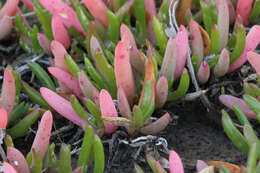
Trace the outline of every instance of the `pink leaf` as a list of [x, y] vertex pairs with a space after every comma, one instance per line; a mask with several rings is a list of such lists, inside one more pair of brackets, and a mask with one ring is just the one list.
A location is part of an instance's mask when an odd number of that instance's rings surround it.
[[2, 86], [2, 90], [0, 102], [0, 108], [4, 108], [7, 112], [9, 119], [10, 117], [14, 106], [16, 93], [15, 82], [14, 78], [11, 72], [7, 67], [4, 72], [4, 77]]
[[[67, 52], [63, 45], [57, 41], [53, 40], [51, 43], [51, 50], [55, 58], [54, 59], [55, 67], [57, 67], [67, 72], [70, 72], [69, 68], [67, 67], [66, 62], [64, 57], [67, 53]], [[70, 91], [65, 85], [59, 82], [59, 83], [61, 90], [62, 91], [67, 92], [69, 93]]]
[[68, 54], [66, 50], [62, 44], [60, 42], [53, 40], [51, 43], [51, 49], [53, 54], [55, 58], [54, 59], [55, 67], [57, 67], [67, 72], [69, 72], [70, 71], [66, 64], [66, 62], [64, 57], [67, 53]]
[[120, 113], [122, 116], [131, 120], [132, 118], [130, 106], [126, 97], [126, 95], [123, 89], [122, 88], [118, 88], [117, 95], [118, 102], [118, 106]]
[[78, 97], [82, 99], [84, 96], [84, 95], [81, 90], [77, 79], [74, 76], [67, 72], [60, 69], [61, 68], [53, 67], [49, 67], [48, 70], [51, 74], [55, 77], [68, 88]]
[[94, 16], [94, 18], [100, 22], [106, 27], [108, 27], [108, 18], [106, 13], [108, 9], [107, 8], [103, 1], [101, 0], [83, 0], [83, 1], [85, 5], [93, 16]]
[[243, 111], [248, 118], [251, 118], [256, 119], [256, 115], [255, 114], [244, 101], [244, 100], [241, 99], [230, 95], [221, 95], [220, 94], [219, 99], [221, 102], [223, 104], [229, 108], [229, 109], [233, 109], [232, 105], [235, 104], [237, 104]]
[[259, 76], [260, 74], [260, 55], [251, 51], [247, 53], [247, 58], [250, 63], [254, 68], [258, 74]]
[[23, 155], [20, 151], [13, 147], [8, 147], [7, 150], [7, 157], [10, 164], [15, 168], [17, 172], [22, 173], [30, 173], [30, 171], [26, 160]]
[[39, 0], [45, 8], [49, 10], [54, 16], [58, 16], [63, 24], [68, 28], [72, 26], [74, 26], [84, 37], [86, 34], [79, 21], [76, 13], [73, 9], [66, 4], [64, 3], [60, 0]]
[[160, 72], [160, 76], [164, 76], [169, 82], [174, 76], [175, 68], [176, 68], [177, 50], [177, 45], [176, 40], [173, 35], [172, 37], [169, 38], [166, 49], [165, 54], [163, 59], [163, 63]]
[[181, 158], [180, 157], [174, 150], [171, 150], [170, 153], [169, 157], [169, 161], [170, 173], [184, 173], [184, 170]]
[[5, 162], [3, 164], [3, 172], [6, 173], [17, 173], [17, 172], [9, 163]]
[[0, 19], [2, 19], [5, 15], [8, 16], [14, 16], [18, 7], [19, 0], [7, 0], [3, 7], [1, 8], [0, 13]]
[[157, 16], [156, 11], [155, 1], [153, 0], [145, 0], [145, 6], [146, 14], [147, 26], [148, 38], [154, 45], [156, 42], [156, 40], [155, 35], [153, 30], [152, 21], [153, 17], [156, 17]]
[[33, 2], [30, 0], [20, 0], [32, 11], [34, 6]]
[[244, 51], [240, 57], [233, 63], [231, 64], [228, 72], [231, 72], [242, 66], [246, 61], [247, 59], [247, 53], [250, 51], [254, 51], [258, 45], [260, 41], [260, 26], [258, 25], [254, 25], [250, 30], [246, 37], [246, 43]]
[[93, 34], [90, 41], [91, 54], [93, 59], [95, 59], [97, 51], [99, 53], [101, 53], [103, 54], [103, 52], [98, 40], [97, 39]]
[[210, 68], [207, 62], [205, 61], [204, 60], [201, 64], [199, 69], [197, 73], [198, 82], [201, 84], [205, 84], [208, 80], [210, 75]]
[[164, 115], [154, 122], [145, 126], [146, 127], [142, 127], [140, 130], [141, 133], [147, 135], [152, 135], [156, 134], [160, 132], [166, 128], [170, 121], [170, 117], [169, 113], [165, 113]]
[[61, 20], [60, 17], [56, 16], [53, 16], [52, 19], [52, 28], [54, 39], [59, 42], [63, 45], [65, 49], [68, 49], [69, 48], [71, 43], [70, 38], [70, 37]]
[[145, 60], [143, 59], [142, 58], [140, 53], [136, 46], [135, 40], [134, 37], [131, 32], [129, 28], [124, 24], [122, 24], [120, 28], [120, 34], [122, 42], [124, 42], [126, 46], [129, 50], [130, 54], [130, 62], [134, 69], [141, 74], [143, 74], [145, 66]]
[[204, 51], [203, 40], [202, 35], [200, 31], [199, 26], [193, 19], [191, 19], [189, 28], [190, 30], [191, 39], [191, 43], [192, 55], [194, 55], [198, 56], [198, 60], [197, 63], [200, 64], [203, 60], [204, 55], [203, 52]]
[[238, 0], [237, 4], [236, 13], [237, 17], [239, 15], [241, 16], [243, 20], [243, 24], [246, 25], [248, 24], [248, 18], [250, 14], [252, 7], [254, 1], [252, 0]]
[[159, 108], [164, 107], [162, 106], [166, 103], [168, 95], [168, 83], [167, 79], [163, 76], [161, 77], [160, 77], [157, 83], [156, 88], [156, 100], [155, 98], [156, 107]]
[[6, 129], [6, 128], [8, 121], [8, 117], [7, 113], [5, 109], [1, 108], [0, 111], [0, 129]]
[[[99, 96], [100, 109], [102, 114], [102, 116], [107, 117], [118, 117], [118, 114], [114, 104], [112, 98], [108, 92], [106, 90], [102, 89]], [[108, 122], [104, 122], [105, 130], [106, 133], [109, 134], [110, 134], [116, 131], [118, 126]]]
[[97, 104], [98, 102], [99, 92], [93, 85], [86, 75], [85, 75], [81, 72], [79, 73], [78, 74], [78, 80], [81, 90], [86, 98], [90, 99], [96, 103]]
[[38, 33], [37, 36], [38, 41], [41, 47], [44, 51], [46, 53], [50, 55], [51, 53], [51, 43], [49, 39], [43, 34], [42, 33]]
[[31, 150], [35, 150], [41, 157], [42, 161], [43, 160], [48, 149], [51, 132], [52, 128], [52, 124], [53, 120], [52, 114], [50, 111], [46, 111], [43, 115], [40, 122], [38, 126], [38, 128], [34, 141], [32, 145]]
[[228, 71], [230, 62], [230, 58], [228, 50], [227, 51], [225, 47], [224, 49], [222, 49], [219, 60], [218, 61], [218, 62], [214, 68], [214, 75], [217, 77], [221, 77], [225, 75]]
[[128, 101], [131, 106], [132, 106], [135, 93], [134, 90], [134, 79], [133, 77], [131, 65], [130, 66], [129, 52], [126, 46], [122, 41], [118, 43], [115, 50], [115, 60], [114, 65], [116, 80], [117, 88], [122, 88], [124, 91], [126, 95]]
[[177, 46], [177, 52], [178, 56], [176, 62], [176, 64], [179, 64], [176, 67], [174, 75], [174, 78], [179, 78], [181, 75], [183, 71], [184, 67], [186, 63], [187, 56], [188, 50], [188, 33], [186, 29], [182, 24], [180, 27], [179, 33], [178, 31], [176, 38]]
[[218, 11], [218, 23], [217, 25], [218, 27], [220, 39], [219, 37], [219, 48], [222, 49], [226, 46], [228, 42], [229, 28], [229, 12], [228, 5], [226, 0], [219, 0]]
[[87, 122], [79, 117], [72, 107], [70, 102], [65, 99], [54, 92], [52, 90], [42, 87], [41, 89], [40, 87], [40, 92], [43, 97], [49, 105], [53, 108], [61, 115], [72, 122], [80, 126], [84, 129], [88, 126]]
[[1, 20], [0, 18], [0, 40], [2, 40], [6, 38], [9, 34], [11, 31], [13, 27], [13, 23], [11, 17], [10, 17], [6, 15], [5, 14]]

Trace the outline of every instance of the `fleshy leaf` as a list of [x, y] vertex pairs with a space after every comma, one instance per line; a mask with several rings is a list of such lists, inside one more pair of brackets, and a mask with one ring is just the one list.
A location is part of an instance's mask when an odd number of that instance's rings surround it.
[[39, 0], [45, 8], [49, 10], [52, 14], [58, 16], [63, 24], [68, 28], [70, 28], [70, 26], [74, 26], [79, 32], [85, 36], [86, 35], [83, 28], [82, 27], [78, 19], [76, 12], [70, 7], [66, 4], [60, 0]]
[[175, 79], [180, 77], [183, 71], [184, 67], [186, 63], [187, 56], [188, 50], [188, 33], [185, 27], [184, 26], [180, 26], [180, 28], [179, 32], [178, 32], [176, 37], [177, 47], [177, 52], [178, 56], [176, 60], [176, 67], [175, 71], [174, 76]]
[[247, 53], [247, 58], [250, 63], [254, 68], [258, 74], [259, 76], [260, 74], [260, 55], [251, 51]]
[[218, 62], [214, 68], [214, 74], [216, 77], [220, 77], [224, 76], [227, 72], [229, 67], [230, 62], [230, 58], [228, 50], [227, 51], [224, 47], [224, 49], [222, 49], [219, 60], [218, 61]]
[[69, 48], [71, 43], [69, 35], [62, 22], [60, 18], [61, 17], [55, 16], [53, 16], [52, 20], [51, 24], [52, 22], [52, 28], [54, 39], [59, 42], [63, 45], [65, 49], [68, 49]]
[[177, 45], [176, 40], [173, 35], [172, 37], [169, 38], [166, 49], [164, 57], [162, 66], [160, 72], [160, 76], [162, 76], [166, 77], [169, 82], [174, 76], [175, 68], [176, 68], [177, 50]]
[[6, 38], [9, 34], [11, 31], [13, 27], [13, 23], [11, 17], [10, 17], [6, 15], [5, 14], [1, 20], [0, 18], [0, 40], [2, 40]]
[[65, 57], [66, 54], [68, 54], [66, 50], [63, 45], [59, 42], [55, 40], [51, 42], [51, 50], [55, 58], [54, 59], [55, 67], [57, 67], [67, 72], [70, 72], [69, 68], [68, 68], [64, 57]]
[[107, 10], [108, 10], [106, 6], [102, 0], [83, 0], [83, 1], [85, 5], [91, 13], [95, 18], [97, 20], [102, 23], [105, 27], [108, 27], [108, 18], [106, 14]]
[[156, 121], [140, 129], [140, 131], [142, 134], [151, 135], [156, 134], [160, 132], [166, 128], [170, 121], [170, 117], [169, 113], [166, 113]]
[[48, 71], [62, 83], [67, 87], [78, 97], [82, 99], [84, 96], [81, 90], [77, 79], [69, 73], [60, 69], [61, 68], [54, 67], [50, 67], [49, 66]]
[[80, 126], [84, 129], [88, 125], [86, 121], [80, 118], [77, 114], [73, 109], [70, 102], [57, 94], [51, 90], [43, 87], [40, 89], [41, 94], [43, 97], [52, 108], [54, 109], [61, 115], [72, 122]]
[[245, 25], [249, 24], [248, 23], [248, 18], [250, 14], [252, 7], [254, 1], [252, 0], [238, 0], [236, 9], [236, 13], [237, 17], [239, 14], [242, 18], [244, 26]]
[[258, 45], [260, 41], [260, 26], [258, 25], [254, 25], [250, 30], [247, 35], [246, 38], [246, 43], [245, 48], [242, 54], [235, 62], [230, 65], [229, 72], [231, 72], [242, 66], [246, 61], [247, 59], [247, 53], [251, 51], [254, 51]]
[[130, 63], [129, 52], [125, 44], [122, 41], [117, 44], [115, 51], [114, 69], [115, 69], [116, 80], [117, 88], [121, 88], [123, 89], [129, 103], [131, 106], [133, 103], [133, 101], [135, 93], [134, 84], [134, 80], [132, 72], [131, 64]]
[[152, 21], [153, 17], [156, 17], [157, 16], [156, 11], [156, 7], [155, 0], [146, 0], [144, 1], [145, 3], [146, 17], [147, 25], [147, 29], [148, 31], [147, 32], [148, 36], [147, 36], [150, 41], [154, 44], [156, 43], [156, 40], [155, 35], [153, 29]]
[[130, 61], [132, 66], [141, 74], [144, 72], [145, 62], [142, 58], [140, 53], [138, 49], [137, 48], [134, 37], [129, 28], [124, 24], [122, 24], [120, 28], [120, 34], [122, 42], [124, 42], [126, 46], [129, 50], [130, 54]]
[[198, 82], [201, 84], [203, 84], [207, 82], [209, 78], [210, 74], [210, 69], [209, 64], [205, 61], [204, 60], [201, 64], [199, 69], [197, 73]]
[[6, 129], [6, 128], [8, 121], [8, 117], [7, 113], [5, 109], [1, 108], [0, 111], [0, 129]]
[[92, 58], [95, 59], [96, 53], [97, 52], [104, 54], [100, 45], [97, 39], [93, 34], [90, 40], [90, 46]]
[[46, 111], [43, 115], [39, 124], [37, 132], [32, 145], [31, 150], [35, 150], [40, 156], [42, 160], [43, 160], [46, 153], [48, 149], [51, 132], [52, 128], [52, 124], [53, 120], [52, 114], [50, 111]]
[[11, 72], [7, 67], [4, 72], [4, 77], [2, 86], [2, 90], [0, 102], [0, 108], [4, 108], [7, 112], [9, 119], [11, 115], [15, 102], [16, 93], [15, 82], [14, 78]]
[[229, 109], [233, 109], [233, 104], [237, 104], [243, 111], [248, 118], [251, 118], [256, 119], [256, 115], [255, 114], [244, 101], [244, 100], [241, 99], [230, 95], [221, 95], [220, 94], [219, 99], [221, 102], [223, 104], [229, 108]]
[[[100, 109], [102, 114], [102, 117], [118, 117], [118, 114], [113, 101], [111, 96], [106, 90], [102, 89], [99, 96]], [[105, 130], [106, 133], [109, 134], [110, 134], [116, 131], [117, 129], [117, 125], [115, 125], [109, 122], [104, 122]]]
[[49, 39], [43, 34], [42, 33], [38, 33], [37, 36], [38, 41], [41, 47], [44, 51], [46, 53], [49, 55], [51, 54], [51, 43]]
[[19, 0], [7, 0], [3, 7], [1, 8], [0, 13], [0, 19], [2, 19], [5, 15], [8, 16], [14, 16], [18, 7]]
[[122, 116], [131, 120], [132, 119], [130, 106], [126, 97], [126, 95], [123, 89], [122, 88], [118, 88], [117, 95], [118, 102], [118, 106], [120, 113]]
[[228, 42], [229, 30], [229, 12], [228, 5], [226, 0], [219, 0], [218, 11], [218, 24], [217, 24], [219, 32], [220, 39], [219, 40], [219, 48], [222, 49], [226, 46]]
[[23, 155], [20, 151], [13, 147], [8, 147], [7, 150], [7, 157], [10, 164], [15, 168], [17, 172], [22, 173], [30, 173], [30, 171], [26, 160]]
[[177, 153], [173, 150], [171, 150], [170, 153], [169, 157], [169, 161], [170, 173], [184, 173], [184, 170], [183, 165], [181, 159]]
[[6, 173], [17, 173], [17, 172], [9, 163], [5, 162], [3, 164], [3, 172]]
[[81, 89], [81, 90], [86, 98], [90, 99], [96, 103], [98, 103], [99, 92], [93, 85], [86, 75], [85, 75], [81, 72], [79, 73], [78, 74], [78, 79], [79, 85]]
[[162, 106], [166, 103], [168, 95], [168, 83], [167, 79], [163, 76], [158, 80], [156, 87], [156, 95], [155, 99], [156, 107], [159, 108], [164, 107]]

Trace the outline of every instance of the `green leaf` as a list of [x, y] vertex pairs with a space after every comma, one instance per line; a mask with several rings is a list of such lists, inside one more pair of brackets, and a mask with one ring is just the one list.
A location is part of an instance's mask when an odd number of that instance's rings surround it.
[[94, 151], [94, 171], [92, 172], [97, 173], [102, 173], [104, 172], [105, 162], [104, 164], [105, 160], [103, 145], [100, 139], [96, 134], [94, 137], [94, 145], [93, 143]]

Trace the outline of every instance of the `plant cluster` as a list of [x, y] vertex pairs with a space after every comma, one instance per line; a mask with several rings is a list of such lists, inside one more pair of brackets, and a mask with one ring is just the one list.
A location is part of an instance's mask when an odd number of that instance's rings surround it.
[[[219, 78], [239, 68], [248, 60], [258, 73], [260, 73], [260, 55], [253, 52], [260, 42], [260, 26], [255, 24], [259, 23], [260, 13], [260, 4], [258, 0], [214, 0], [197, 1], [187, 0], [165, 0], [161, 1], [147, 0], [85, 0], [81, 2], [77, 0], [66, 1], [58, 0], [22, 0], [24, 5], [22, 9], [18, 6], [20, 0], [7, 0], [0, 12], [0, 40], [6, 39], [13, 30], [19, 31], [19, 44], [25, 51], [38, 54], [45, 53], [54, 57], [51, 61], [47, 71], [36, 62], [31, 62], [27, 64], [42, 85], [39, 91], [26, 82], [19, 78], [19, 74], [10, 67], [5, 69], [0, 104], [0, 125], [7, 150], [7, 158], [3, 163], [3, 172], [41, 172], [45, 170], [52, 172], [72, 172], [71, 163], [70, 147], [65, 144], [61, 146], [59, 160], [54, 153], [55, 144], [48, 145], [52, 127], [52, 113], [59, 114], [80, 127], [85, 131], [82, 147], [75, 172], [86, 172], [90, 165], [94, 161], [93, 173], [104, 172], [104, 155], [102, 143], [100, 139], [104, 134], [114, 134], [119, 126], [124, 126], [130, 136], [140, 134], [149, 135], [158, 133], [164, 130], [170, 122], [171, 116], [168, 112], [155, 120], [151, 118], [156, 109], [162, 108], [166, 103], [182, 99], [192, 100], [206, 93], [201, 92], [199, 84], [203, 86], [211, 77]], [[220, 95], [219, 100], [234, 111], [244, 129], [244, 135], [238, 130], [227, 113], [223, 110], [222, 123], [225, 131], [229, 137], [239, 149], [248, 154], [247, 168], [238, 168], [234, 165], [223, 162], [198, 162], [197, 171], [201, 173], [208, 172], [214, 172], [214, 167], [219, 168], [221, 172], [229, 172], [237, 168], [249, 173], [258, 171], [260, 166], [256, 167], [260, 142], [247, 117], [260, 120], [260, 89], [257, 84], [245, 83], [244, 90], [246, 94], [242, 100], [229, 95]], [[13, 146], [12, 139], [25, 135], [28, 130], [41, 116], [41, 121], [31, 150], [26, 158]], [[172, 150], [169, 154], [169, 172], [184, 172], [181, 160], [177, 153]], [[154, 172], [166, 172], [162, 165], [149, 152], [146, 156], [149, 165]], [[24, 15], [29, 10], [36, 15], [40, 25], [35, 24], [31, 26]], [[20, 92], [24, 93], [39, 107], [20, 101]], [[187, 94], [190, 88], [190, 78], [195, 88], [194, 93]], [[136, 163], [135, 172], [144, 172]], [[246, 25], [253, 25], [247, 33]], [[2, 157], [5, 158], [5, 152], [1, 151]]]

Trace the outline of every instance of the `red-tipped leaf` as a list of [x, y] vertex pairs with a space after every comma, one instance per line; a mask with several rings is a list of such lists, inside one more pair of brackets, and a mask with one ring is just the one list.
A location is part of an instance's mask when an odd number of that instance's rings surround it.
[[8, 147], [7, 150], [7, 157], [10, 164], [11, 165], [13, 166], [18, 173], [30, 173], [30, 171], [26, 160], [23, 155], [20, 151], [13, 147]]
[[227, 51], [224, 47], [224, 49], [222, 49], [219, 60], [218, 61], [218, 62], [214, 68], [214, 75], [217, 77], [221, 77], [225, 75], [228, 71], [230, 63], [230, 58], [228, 50]]
[[115, 50], [115, 60], [114, 64], [117, 88], [122, 88], [124, 91], [126, 95], [128, 101], [131, 106], [132, 106], [135, 93], [134, 90], [134, 80], [132, 72], [132, 70], [129, 57], [129, 52], [125, 44], [122, 41], [118, 43]]
[[47, 88], [42, 87], [40, 90], [40, 92], [42, 96], [50, 106], [54, 109], [61, 115], [72, 122], [80, 126], [84, 129], [88, 126], [87, 122], [79, 117], [72, 107], [71, 103], [70, 102], [59, 95], [57, 94], [53, 91]]
[[180, 77], [184, 69], [184, 67], [186, 63], [187, 56], [188, 50], [188, 33], [186, 29], [182, 24], [180, 27], [179, 33], [178, 31], [176, 38], [177, 46], [177, 52], [178, 56], [176, 62], [176, 68], [174, 73], [174, 77], [175, 79]]
[[170, 121], [170, 115], [169, 113], [165, 113], [164, 115], [154, 122], [140, 129], [140, 132], [143, 134], [147, 135], [151, 135], [156, 134], [160, 132], [166, 128]]
[[[99, 96], [100, 109], [103, 117], [118, 117], [118, 114], [113, 101], [111, 96], [106, 90], [102, 89]], [[116, 131], [118, 126], [113, 124], [109, 122], [104, 122], [105, 130], [105, 131], [107, 134], [111, 134]]]
[[61, 0], [39, 0], [45, 8], [49, 10], [53, 15], [58, 16], [63, 24], [68, 28], [72, 26], [74, 26], [79, 32], [85, 36], [86, 35], [83, 28], [82, 27], [78, 19], [76, 12], [70, 7]]
[[260, 55], [251, 51], [247, 53], [247, 58], [249, 62], [254, 68], [258, 74], [259, 76], [260, 74]]
[[198, 82], [201, 84], [203, 84], [207, 82], [209, 78], [210, 74], [210, 69], [209, 64], [205, 61], [204, 60], [201, 64], [199, 69], [197, 73]]
[[71, 43], [70, 38], [70, 37], [61, 20], [60, 17], [56, 16], [53, 16], [52, 19], [52, 23], [51, 21], [52, 26], [52, 30], [53, 34], [55, 40], [59, 42], [63, 45], [65, 49], [68, 49], [69, 48]]
[[167, 79], [163, 76], [158, 80], [156, 87], [156, 100], [155, 98], [156, 107], [159, 108], [164, 107], [162, 106], [166, 103], [168, 95], [168, 83]]
[[229, 72], [231, 72], [242, 66], [246, 61], [247, 59], [247, 53], [250, 51], [254, 51], [258, 45], [260, 41], [260, 26], [258, 25], [254, 25], [250, 30], [247, 35], [246, 38], [246, 44], [244, 50], [242, 54], [235, 62], [230, 65]]
[[40, 33], [38, 33], [37, 36], [38, 41], [41, 47], [44, 51], [46, 53], [50, 55], [51, 53], [51, 42], [44, 34]]
[[43, 115], [39, 124], [37, 132], [32, 145], [31, 150], [35, 150], [40, 156], [43, 161], [45, 155], [47, 151], [49, 146], [49, 142], [52, 128], [52, 124], [53, 120], [52, 114], [50, 111], [46, 111]]
[[220, 94], [219, 99], [221, 102], [223, 104], [229, 108], [229, 109], [233, 109], [233, 104], [237, 104], [243, 111], [248, 118], [251, 118], [256, 119], [256, 115], [255, 114], [244, 101], [245, 100], [229, 95], [221, 95]]
[[244, 26], [245, 25], [249, 24], [248, 23], [248, 18], [250, 14], [254, 0], [238, 0], [236, 9], [236, 13], [237, 17], [239, 14], [242, 18]]
[[16, 92], [15, 81], [11, 71], [7, 68], [6, 68], [4, 72], [4, 77], [2, 87], [1, 97], [0, 102], [0, 108], [4, 108], [7, 112], [9, 119], [12, 113], [15, 101]]
[[106, 15], [108, 9], [102, 0], [83, 0], [83, 1], [85, 5], [93, 16], [94, 16], [94, 18], [104, 25], [106, 27], [108, 27], [108, 21], [109, 23], [108, 19], [107, 14]]
[[69, 73], [60, 69], [61, 68], [53, 67], [49, 67], [48, 70], [51, 74], [55, 77], [68, 88], [78, 97], [82, 99], [84, 96], [84, 95], [81, 90], [79, 84], [78, 80], [72, 75]]

